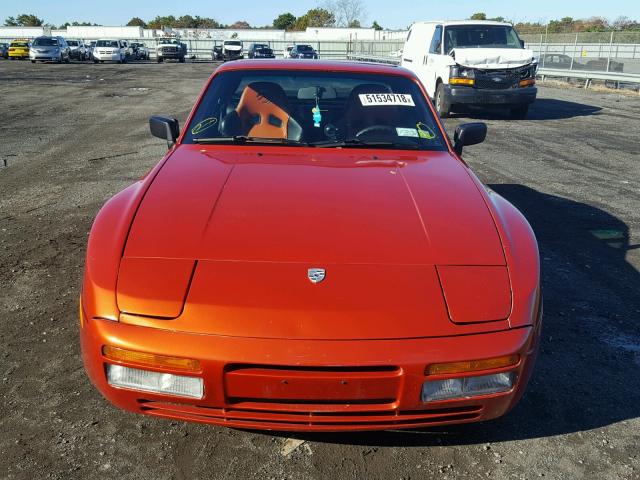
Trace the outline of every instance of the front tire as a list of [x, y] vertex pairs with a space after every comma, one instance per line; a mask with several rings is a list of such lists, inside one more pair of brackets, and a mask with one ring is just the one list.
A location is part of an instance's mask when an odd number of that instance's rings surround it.
[[31, 63], [34, 64], [37, 62], [35, 60], [31, 60]]
[[163, 62], [163, 58], [161, 57], [157, 57], [157, 63], [161, 63]]
[[179, 58], [179, 63], [185, 63], [185, 61], [186, 61], [184, 57], [180, 57], [182, 58]]
[[440, 118], [446, 118], [450, 116], [451, 110], [451, 106], [445, 94], [445, 86], [443, 83], [439, 83], [436, 90], [435, 95], [434, 103], [435, 103], [436, 110]]

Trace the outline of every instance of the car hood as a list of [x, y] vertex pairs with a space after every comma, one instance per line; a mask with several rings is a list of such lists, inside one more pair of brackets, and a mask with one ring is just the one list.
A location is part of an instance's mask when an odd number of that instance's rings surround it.
[[503, 48], [455, 48], [452, 52], [455, 62], [463, 66], [485, 69], [490, 69], [513, 68], [525, 65], [532, 62], [534, 56], [532, 51], [527, 49]]
[[[464, 164], [443, 152], [386, 155], [379, 152], [318, 150], [303, 155], [292, 149], [265, 148], [243, 152], [236, 147], [178, 146], [152, 183], [133, 221], [124, 253], [118, 295], [134, 307], [122, 309], [128, 313], [164, 316], [151, 307], [171, 296], [175, 301], [166, 317], [176, 318], [173, 328], [240, 336], [304, 338], [391, 338], [445, 333], [451, 325], [437, 275], [437, 265], [505, 265], [504, 255], [493, 219], [477, 186]], [[307, 277], [309, 268], [324, 268], [327, 277], [315, 286]], [[156, 287], [152, 286], [162, 274], [172, 280]], [[136, 287], [148, 283], [147, 293], [136, 294]], [[147, 303], [134, 300], [146, 296]], [[163, 299], [153, 299], [158, 291]]]
[[224, 45], [224, 49], [231, 51], [238, 51], [242, 50], [242, 48], [241, 46], [233, 45]]

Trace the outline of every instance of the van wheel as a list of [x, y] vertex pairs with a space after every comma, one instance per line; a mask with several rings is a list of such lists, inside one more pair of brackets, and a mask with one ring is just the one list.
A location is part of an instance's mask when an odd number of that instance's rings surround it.
[[527, 103], [526, 105], [522, 105], [517, 107], [511, 108], [510, 113], [512, 119], [519, 119], [521, 120], [526, 118], [528, 112], [529, 106]]
[[435, 103], [436, 110], [440, 118], [447, 118], [450, 114], [451, 110], [451, 106], [446, 98], [445, 93], [445, 88], [443, 83], [439, 83], [436, 90], [434, 103]]

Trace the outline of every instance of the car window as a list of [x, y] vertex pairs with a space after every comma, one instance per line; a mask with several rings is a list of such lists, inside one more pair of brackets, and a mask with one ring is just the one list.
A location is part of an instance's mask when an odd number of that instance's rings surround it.
[[436, 54], [441, 54], [442, 34], [442, 26], [438, 24], [435, 28], [434, 34], [429, 49], [429, 53]]
[[372, 146], [383, 148], [445, 150], [446, 144], [423, 94], [416, 82], [405, 76], [342, 72], [323, 72], [292, 70], [242, 70], [222, 73], [216, 76], [204, 94], [183, 139], [184, 143], [215, 141], [224, 142], [239, 136], [273, 139], [306, 146]]
[[27, 47], [29, 46], [27, 42], [12, 42], [11, 45], [11, 47]]

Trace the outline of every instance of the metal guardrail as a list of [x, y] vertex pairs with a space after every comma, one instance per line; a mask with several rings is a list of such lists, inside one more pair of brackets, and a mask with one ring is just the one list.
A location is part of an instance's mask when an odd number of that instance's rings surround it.
[[550, 68], [538, 68], [537, 75], [542, 77], [543, 81], [546, 76], [553, 77], [585, 79], [585, 88], [588, 88], [592, 80], [599, 80], [623, 83], [629, 83], [640, 84], [640, 74], [633, 74], [617, 72], [590, 71], [582, 70], [554, 69]]

